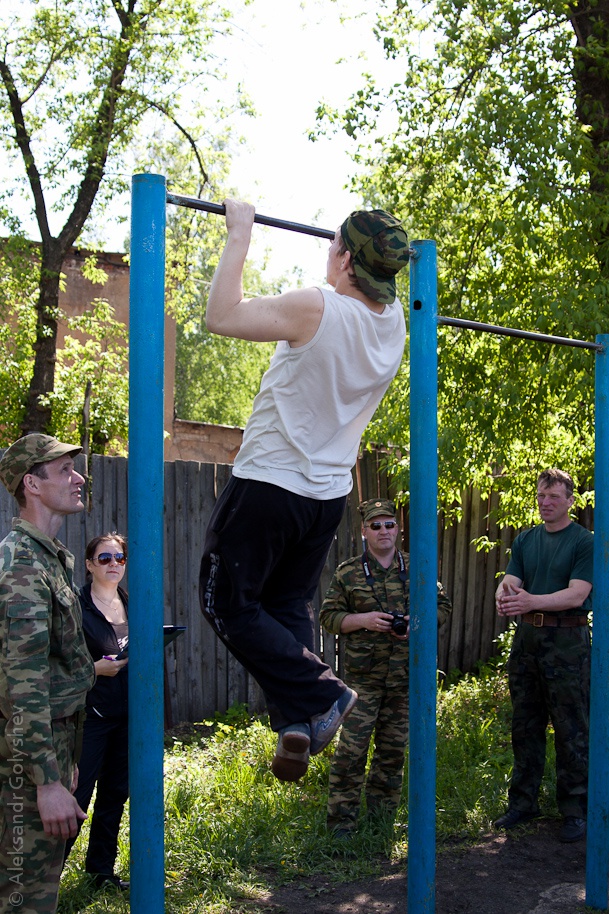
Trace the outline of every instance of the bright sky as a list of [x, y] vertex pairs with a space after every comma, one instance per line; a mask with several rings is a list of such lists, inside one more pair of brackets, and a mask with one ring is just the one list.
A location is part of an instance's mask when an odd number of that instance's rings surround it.
[[[255, 0], [247, 7], [234, 15], [234, 36], [218, 40], [216, 54], [227, 62], [227, 99], [231, 99], [231, 87], [241, 82], [252, 101], [258, 117], [240, 117], [235, 124], [235, 134], [246, 137], [246, 145], [234, 144], [231, 184], [263, 214], [334, 230], [350, 211], [361, 206], [361, 200], [344, 189], [357, 170], [348, 153], [355, 147], [343, 132], [311, 143], [306, 135], [315, 125], [315, 110], [322, 99], [332, 107], [343, 108], [352, 93], [363, 84], [362, 72], [371, 71], [378, 77], [388, 76], [391, 70], [371, 32], [375, 9], [367, 0]], [[304, 284], [324, 282], [328, 241], [282, 230], [254, 227], [252, 256], [271, 250], [269, 269], [274, 277], [288, 272], [297, 266], [302, 269]], [[99, 239], [106, 249], [120, 250], [128, 222], [118, 229], [110, 221]], [[116, 199], [114, 212], [128, 214], [128, 199]], [[34, 219], [24, 218], [31, 238], [39, 237]], [[52, 216], [52, 231], [57, 231], [63, 221], [63, 213]], [[351, 18], [341, 23], [341, 15]]]
[[[350, 211], [361, 206], [361, 201], [344, 188], [357, 169], [348, 154], [353, 145], [344, 133], [313, 143], [307, 139], [307, 131], [315, 126], [315, 110], [322, 99], [335, 107], [343, 107], [354, 90], [362, 84], [363, 71], [388, 72], [380, 47], [370, 31], [375, 8], [364, 0], [305, 0], [256, 0], [236, 21], [238, 26], [227, 50], [231, 79], [243, 83], [258, 113], [257, 119], [243, 118], [242, 125], [248, 144], [236, 150], [231, 181], [262, 214], [334, 230]], [[277, 229], [255, 230], [272, 252], [271, 269], [279, 274], [298, 264], [305, 272], [305, 282], [324, 282], [328, 242]], [[341, 23], [341, 12], [358, 18]]]

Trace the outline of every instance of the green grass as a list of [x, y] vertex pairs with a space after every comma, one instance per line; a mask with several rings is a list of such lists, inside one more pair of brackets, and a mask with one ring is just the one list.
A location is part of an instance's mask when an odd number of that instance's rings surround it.
[[[407, 778], [395, 827], [383, 819], [363, 819], [348, 851], [338, 851], [325, 830], [325, 811], [331, 747], [312, 759], [307, 775], [297, 784], [281, 784], [271, 774], [269, 765], [275, 746], [275, 737], [263, 721], [248, 718], [243, 708], [236, 708], [210, 726], [193, 727], [187, 737], [170, 741], [165, 753], [165, 786], [166, 912], [185, 914], [236, 914], [247, 909], [269, 886], [320, 873], [340, 881], [375, 875], [384, 859], [404, 860], [407, 853]], [[462, 677], [440, 688], [438, 702], [437, 797], [437, 846], [456, 839], [472, 842], [489, 830], [492, 820], [504, 810], [512, 762], [510, 743], [510, 706], [502, 660], [472, 676]], [[128, 901], [113, 889], [91, 895], [83, 871], [83, 856], [87, 835], [87, 825], [69, 858], [60, 893], [60, 914], [83, 912], [128, 912]], [[549, 739], [547, 771], [541, 801], [545, 811], [554, 811], [553, 748]], [[128, 869], [128, 810], [122, 825], [118, 871], [126, 876]]]

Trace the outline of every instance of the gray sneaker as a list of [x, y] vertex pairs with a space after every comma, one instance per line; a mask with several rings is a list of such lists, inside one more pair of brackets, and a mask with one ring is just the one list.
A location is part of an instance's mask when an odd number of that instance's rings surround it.
[[317, 755], [329, 744], [343, 722], [352, 710], [359, 695], [353, 690], [347, 687], [343, 693], [325, 713], [314, 715], [311, 719], [311, 732], [310, 755]]

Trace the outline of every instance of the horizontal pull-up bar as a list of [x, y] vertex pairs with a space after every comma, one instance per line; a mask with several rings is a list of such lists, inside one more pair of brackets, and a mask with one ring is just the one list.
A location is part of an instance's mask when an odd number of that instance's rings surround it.
[[439, 324], [474, 330], [478, 331], [527, 339], [542, 342], [587, 349], [602, 352], [604, 348], [600, 343], [583, 341], [516, 329], [503, 327], [462, 319], [438, 316], [437, 320]]
[[[308, 225], [288, 221], [256, 213], [254, 219], [255, 223], [299, 233], [311, 235], [333, 241], [336, 232]], [[217, 204], [191, 197], [171, 193], [167, 193], [167, 202], [176, 205], [183, 206], [220, 215], [225, 215], [225, 205]]]

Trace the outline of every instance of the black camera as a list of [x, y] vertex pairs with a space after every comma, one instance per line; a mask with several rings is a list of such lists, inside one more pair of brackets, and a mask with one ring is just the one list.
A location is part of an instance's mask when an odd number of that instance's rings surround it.
[[392, 612], [393, 618], [391, 625], [392, 631], [397, 635], [402, 636], [408, 633], [408, 619], [407, 614], [404, 613]]

